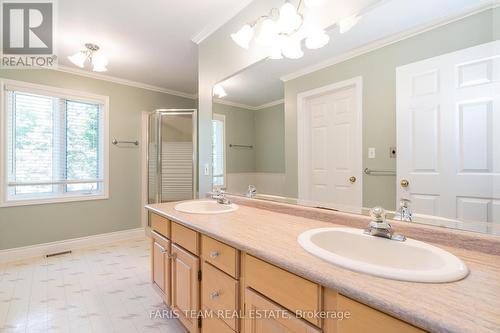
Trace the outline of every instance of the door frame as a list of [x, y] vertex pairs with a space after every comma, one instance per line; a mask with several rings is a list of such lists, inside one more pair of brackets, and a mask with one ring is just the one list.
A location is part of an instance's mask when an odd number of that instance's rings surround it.
[[358, 123], [355, 130], [360, 134], [355, 143], [356, 148], [360, 153], [360, 167], [358, 171], [359, 177], [357, 177], [361, 188], [360, 195], [358, 199], [362, 208], [363, 198], [363, 178], [362, 174], [363, 156], [363, 116], [362, 112], [363, 108], [363, 80], [362, 75], [351, 79], [345, 80], [303, 92], [297, 95], [297, 138], [298, 184], [298, 199], [310, 198], [310, 186], [311, 184], [308, 163], [311, 155], [307, 148], [309, 145], [308, 135], [310, 130], [306, 103], [308, 99], [317, 95], [321, 95], [350, 87], [354, 87], [356, 96], [356, 114], [358, 118]]

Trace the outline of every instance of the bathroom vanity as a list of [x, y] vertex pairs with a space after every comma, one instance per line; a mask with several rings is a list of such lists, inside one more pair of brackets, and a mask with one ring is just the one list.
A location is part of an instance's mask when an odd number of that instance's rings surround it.
[[[365, 227], [370, 219], [361, 216], [242, 198], [238, 200], [239, 210], [223, 214], [187, 214], [175, 210], [176, 202], [149, 205], [152, 234], [152, 279], [154, 288], [161, 294], [166, 304], [179, 315], [179, 319], [190, 332], [395, 332], [497, 332], [500, 328], [500, 244], [490, 236], [480, 236], [493, 243], [484, 248], [477, 247], [475, 241], [467, 241], [467, 233], [456, 231], [443, 231], [439, 228], [419, 225], [406, 226], [396, 223], [396, 229], [415, 239], [419, 233], [427, 243], [434, 236], [435, 244], [449, 251], [465, 261], [472, 274], [458, 282], [439, 284], [405, 282], [380, 278], [348, 270], [319, 259], [303, 250], [296, 240], [302, 232], [315, 228], [342, 226]], [[452, 247], [452, 242], [463, 242], [462, 249]], [[275, 314], [261, 319], [262, 313]], [[198, 317], [199, 311], [210, 316]]]

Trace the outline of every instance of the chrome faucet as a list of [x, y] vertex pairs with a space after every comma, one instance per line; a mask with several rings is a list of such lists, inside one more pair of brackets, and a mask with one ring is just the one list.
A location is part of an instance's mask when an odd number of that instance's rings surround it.
[[247, 191], [246, 196], [250, 198], [255, 198], [256, 194], [257, 194], [257, 190], [255, 186], [253, 185], [249, 185], [247, 189]]
[[218, 202], [217, 203], [224, 205], [228, 205], [231, 204], [231, 201], [227, 198], [225, 194], [226, 194], [224, 190], [220, 188], [219, 188], [215, 190], [213, 196], [212, 194], [212, 199], [214, 199]]
[[405, 241], [406, 237], [401, 234], [395, 233], [391, 226], [386, 220], [386, 215], [385, 210], [381, 207], [375, 207], [370, 210], [370, 216], [372, 217], [372, 221], [369, 224], [368, 228], [364, 230], [364, 233], [372, 236], [381, 237], [393, 240], [400, 241]]
[[413, 214], [410, 206], [411, 202], [409, 199], [404, 199], [404, 198], [400, 200], [400, 204], [398, 212], [401, 221], [413, 222], [412, 221]]

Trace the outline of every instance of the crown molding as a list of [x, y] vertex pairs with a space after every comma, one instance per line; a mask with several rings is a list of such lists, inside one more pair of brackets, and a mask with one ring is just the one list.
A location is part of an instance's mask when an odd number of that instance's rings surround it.
[[223, 26], [233, 18], [254, 0], [240, 0], [238, 6], [229, 11], [225, 11], [225, 15], [223, 14], [216, 20], [212, 21], [199, 32], [194, 36], [190, 40], [196, 44], [200, 44], [202, 42], [216, 31]]
[[197, 99], [198, 95], [178, 91], [139, 82], [125, 79], [103, 74], [92, 72], [87, 71], [62, 65], [60, 65], [55, 68], [51, 69], [53, 70], [91, 78], [115, 83], [119, 84], [143, 89], [167, 94], [180, 97], [191, 99]]
[[248, 105], [241, 103], [234, 102], [226, 100], [219, 98], [213, 98], [213, 101], [214, 103], [223, 105], [236, 107], [245, 109], [250, 110], [255, 110], [256, 108], [256, 107]]
[[450, 15], [442, 19], [435, 20], [430, 23], [419, 26], [391, 36], [376, 41], [357, 48], [319, 63], [303, 68], [299, 70], [283, 76], [280, 79], [284, 82], [286, 82], [300, 77], [337, 64], [362, 55], [390, 45], [418, 35], [465, 18], [500, 6], [500, 3], [493, 3], [473, 8], [457, 14]]
[[214, 103], [224, 105], [236, 107], [245, 109], [255, 111], [274, 106], [284, 103], [284, 99], [282, 99], [274, 101], [257, 106], [251, 106], [246, 104], [229, 101], [218, 98], [213, 98]]
[[284, 99], [281, 99], [267, 103], [261, 105], [256, 107], [256, 110], [259, 110], [282, 104], [284, 104]]

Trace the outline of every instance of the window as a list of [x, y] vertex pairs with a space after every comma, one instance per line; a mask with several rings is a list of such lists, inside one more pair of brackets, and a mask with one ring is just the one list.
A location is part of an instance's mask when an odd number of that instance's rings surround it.
[[107, 198], [108, 194], [107, 163], [107, 98], [59, 89], [10, 81], [2, 83], [4, 100], [4, 106], [2, 114], [2, 128], [4, 133], [2, 140], [2, 204], [6, 206]]
[[212, 154], [213, 162], [212, 160], [213, 172], [213, 186], [222, 187], [226, 187], [226, 183], [225, 176], [226, 172], [225, 163], [225, 116], [220, 114], [214, 114], [212, 122], [212, 136], [213, 134], [212, 143]]

